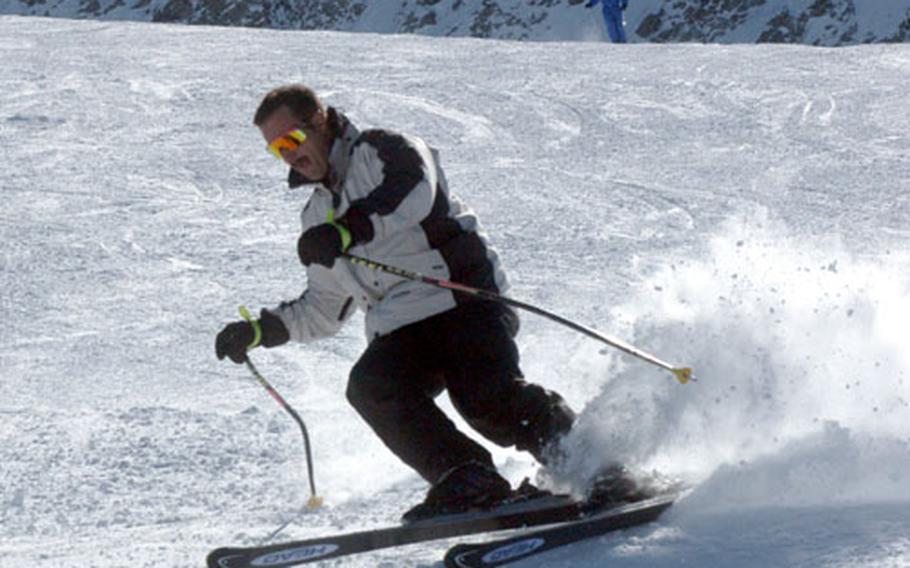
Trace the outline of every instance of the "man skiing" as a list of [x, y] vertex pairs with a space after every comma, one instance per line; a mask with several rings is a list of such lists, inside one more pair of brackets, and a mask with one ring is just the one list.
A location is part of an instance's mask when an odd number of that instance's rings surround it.
[[599, 2], [602, 6], [602, 11], [608, 33], [613, 43], [626, 43], [627, 40], [623, 22], [623, 11], [628, 7], [628, 0], [590, 0], [584, 7], [589, 8], [596, 6]]
[[326, 106], [312, 90], [302, 85], [287, 85], [268, 92], [253, 117], [271, 152], [290, 166], [290, 187], [315, 186], [302, 213], [302, 233], [298, 242], [298, 255], [307, 272], [308, 286], [299, 298], [262, 311], [258, 320], [229, 323], [216, 337], [216, 357], [242, 364], [250, 347], [274, 347], [290, 341], [307, 342], [335, 334], [356, 309], [364, 310], [368, 347], [351, 370], [346, 392], [347, 399], [388, 448], [432, 485], [424, 502], [405, 514], [406, 519], [493, 506], [514, 493], [509, 483], [496, 471], [490, 452], [458, 430], [433, 401], [445, 389], [457, 410], [470, 426], [497, 445], [529, 451], [541, 464], [552, 460], [558, 440], [571, 429], [575, 416], [560, 395], [523, 380], [515, 339], [519, 317], [510, 307], [382, 273], [348, 262], [342, 255], [346, 252], [410, 270], [502, 294], [509, 288], [497, 255], [481, 231], [477, 217], [450, 193], [436, 152], [419, 138], [384, 130], [360, 130], [337, 109]]

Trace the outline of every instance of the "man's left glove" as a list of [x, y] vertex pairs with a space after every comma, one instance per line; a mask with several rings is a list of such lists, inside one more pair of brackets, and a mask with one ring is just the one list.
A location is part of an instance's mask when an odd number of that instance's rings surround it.
[[336, 258], [344, 252], [343, 231], [347, 231], [341, 225], [334, 223], [324, 223], [309, 229], [302, 234], [298, 242], [298, 255], [301, 263], [307, 266], [314, 263], [331, 268]]
[[[244, 362], [248, 350], [261, 344], [266, 347], [273, 347], [286, 343], [289, 339], [289, 332], [279, 317], [264, 309], [260, 313], [260, 319], [254, 322], [248, 321], [238, 321], [229, 324], [217, 334], [215, 347], [217, 359], [222, 360], [227, 356], [235, 363], [239, 364]], [[257, 343], [255, 326], [259, 326], [261, 335]]]

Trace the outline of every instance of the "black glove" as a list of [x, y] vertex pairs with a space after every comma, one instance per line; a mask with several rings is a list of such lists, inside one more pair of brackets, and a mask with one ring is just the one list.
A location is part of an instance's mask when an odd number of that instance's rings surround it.
[[301, 263], [307, 266], [314, 263], [331, 268], [336, 258], [343, 254], [341, 232], [335, 224], [324, 223], [309, 229], [302, 234], [298, 242], [298, 255]]
[[223, 360], [227, 355], [233, 362], [238, 364], [243, 363], [246, 358], [247, 348], [253, 343], [255, 336], [254, 330], [252, 324], [247, 321], [238, 321], [227, 325], [216, 337], [216, 355], [219, 360]]
[[[225, 356], [229, 357], [233, 362], [238, 364], [243, 363], [246, 358], [246, 353], [255, 340], [255, 331], [252, 323], [248, 321], [238, 321], [227, 325], [216, 337], [216, 355], [219, 360], [223, 360]], [[279, 317], [263, 308], [258, 321], [262, 334], [259, 343], [265, 347], [270, 348], [286, 343], [289, 339], [289, 332]]]

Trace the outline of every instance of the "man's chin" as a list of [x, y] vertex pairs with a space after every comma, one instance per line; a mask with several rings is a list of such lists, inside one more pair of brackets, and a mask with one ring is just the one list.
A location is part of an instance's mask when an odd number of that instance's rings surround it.
[[315, 174], [311, 168], [304, 168], [295, 166], [291, 166], [295, 171], [306, 179], [315, 181], [319, 179], [316, 173]]

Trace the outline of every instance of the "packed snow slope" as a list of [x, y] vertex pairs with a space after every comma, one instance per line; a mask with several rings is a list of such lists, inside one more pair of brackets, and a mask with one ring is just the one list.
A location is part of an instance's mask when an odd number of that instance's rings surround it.
[[[412, 33], [435, 36], [456, 36], [545, 41], [599, 41], [608, 39], [599, 7], [585, 9], [586, 0], [367, 0], [133, 0], [0, 0], [0, 14], [9, 14], [109, 20], [129, 20], [211, 25], [385, 33]], [[811, 45], [838, 46], [865, 43], [910, 41], [910, 0], [631, 0], [624, 18], [630, 42], [802, 43]]]
[[[2, 17], [0, 21], [0, 306], [0, 567], [197, 567], [215, 545], [258, 543], [287, 522], [276, 540], [389, 524], [421, 497], [426, 486], [380, 444], [343, 399], [347, 373], [365, 345], [359, 316], [332, 340], [253, 353], [257, 365], [307, 420], [314, 446], [317, 486], [327, 505], [304, 512], [308, 491], [299, 431], [243, 367], [214, 359], [214, 335], [245, 304], [254, 310], [296, 297], [306, 284], [295, 254], [299, 210], [309, 194], [286, 189], [286, 168], [268, 155], [251, 115], [266, 90], [294, 80], [310, 84], [363, 127], [386, 126], [420, 135], [440, 150], [452, 189], [480, 215], [512, 278], [512, 295], [631, 342], [675, 364], [694, 366], [699, 382], [682, 386], [666, 373], [540, 318], [526, 314], [519, 339], [526, 376], [563, 393], [582, 416], [566, 445], [577, 479], [609, 459], [683, 478], [693, 492], [656, 524], [549, 554], [530, 566], [910, 566], [910, 234], [910, 45], [865, 46], [831, 50], [802, 47], [535, 43]], [[338, 566], [438, 566], [447, 541], [352, 558]], [[513, 483], [536, 471], [527, 455], [492, 446], [497, 462]]]

